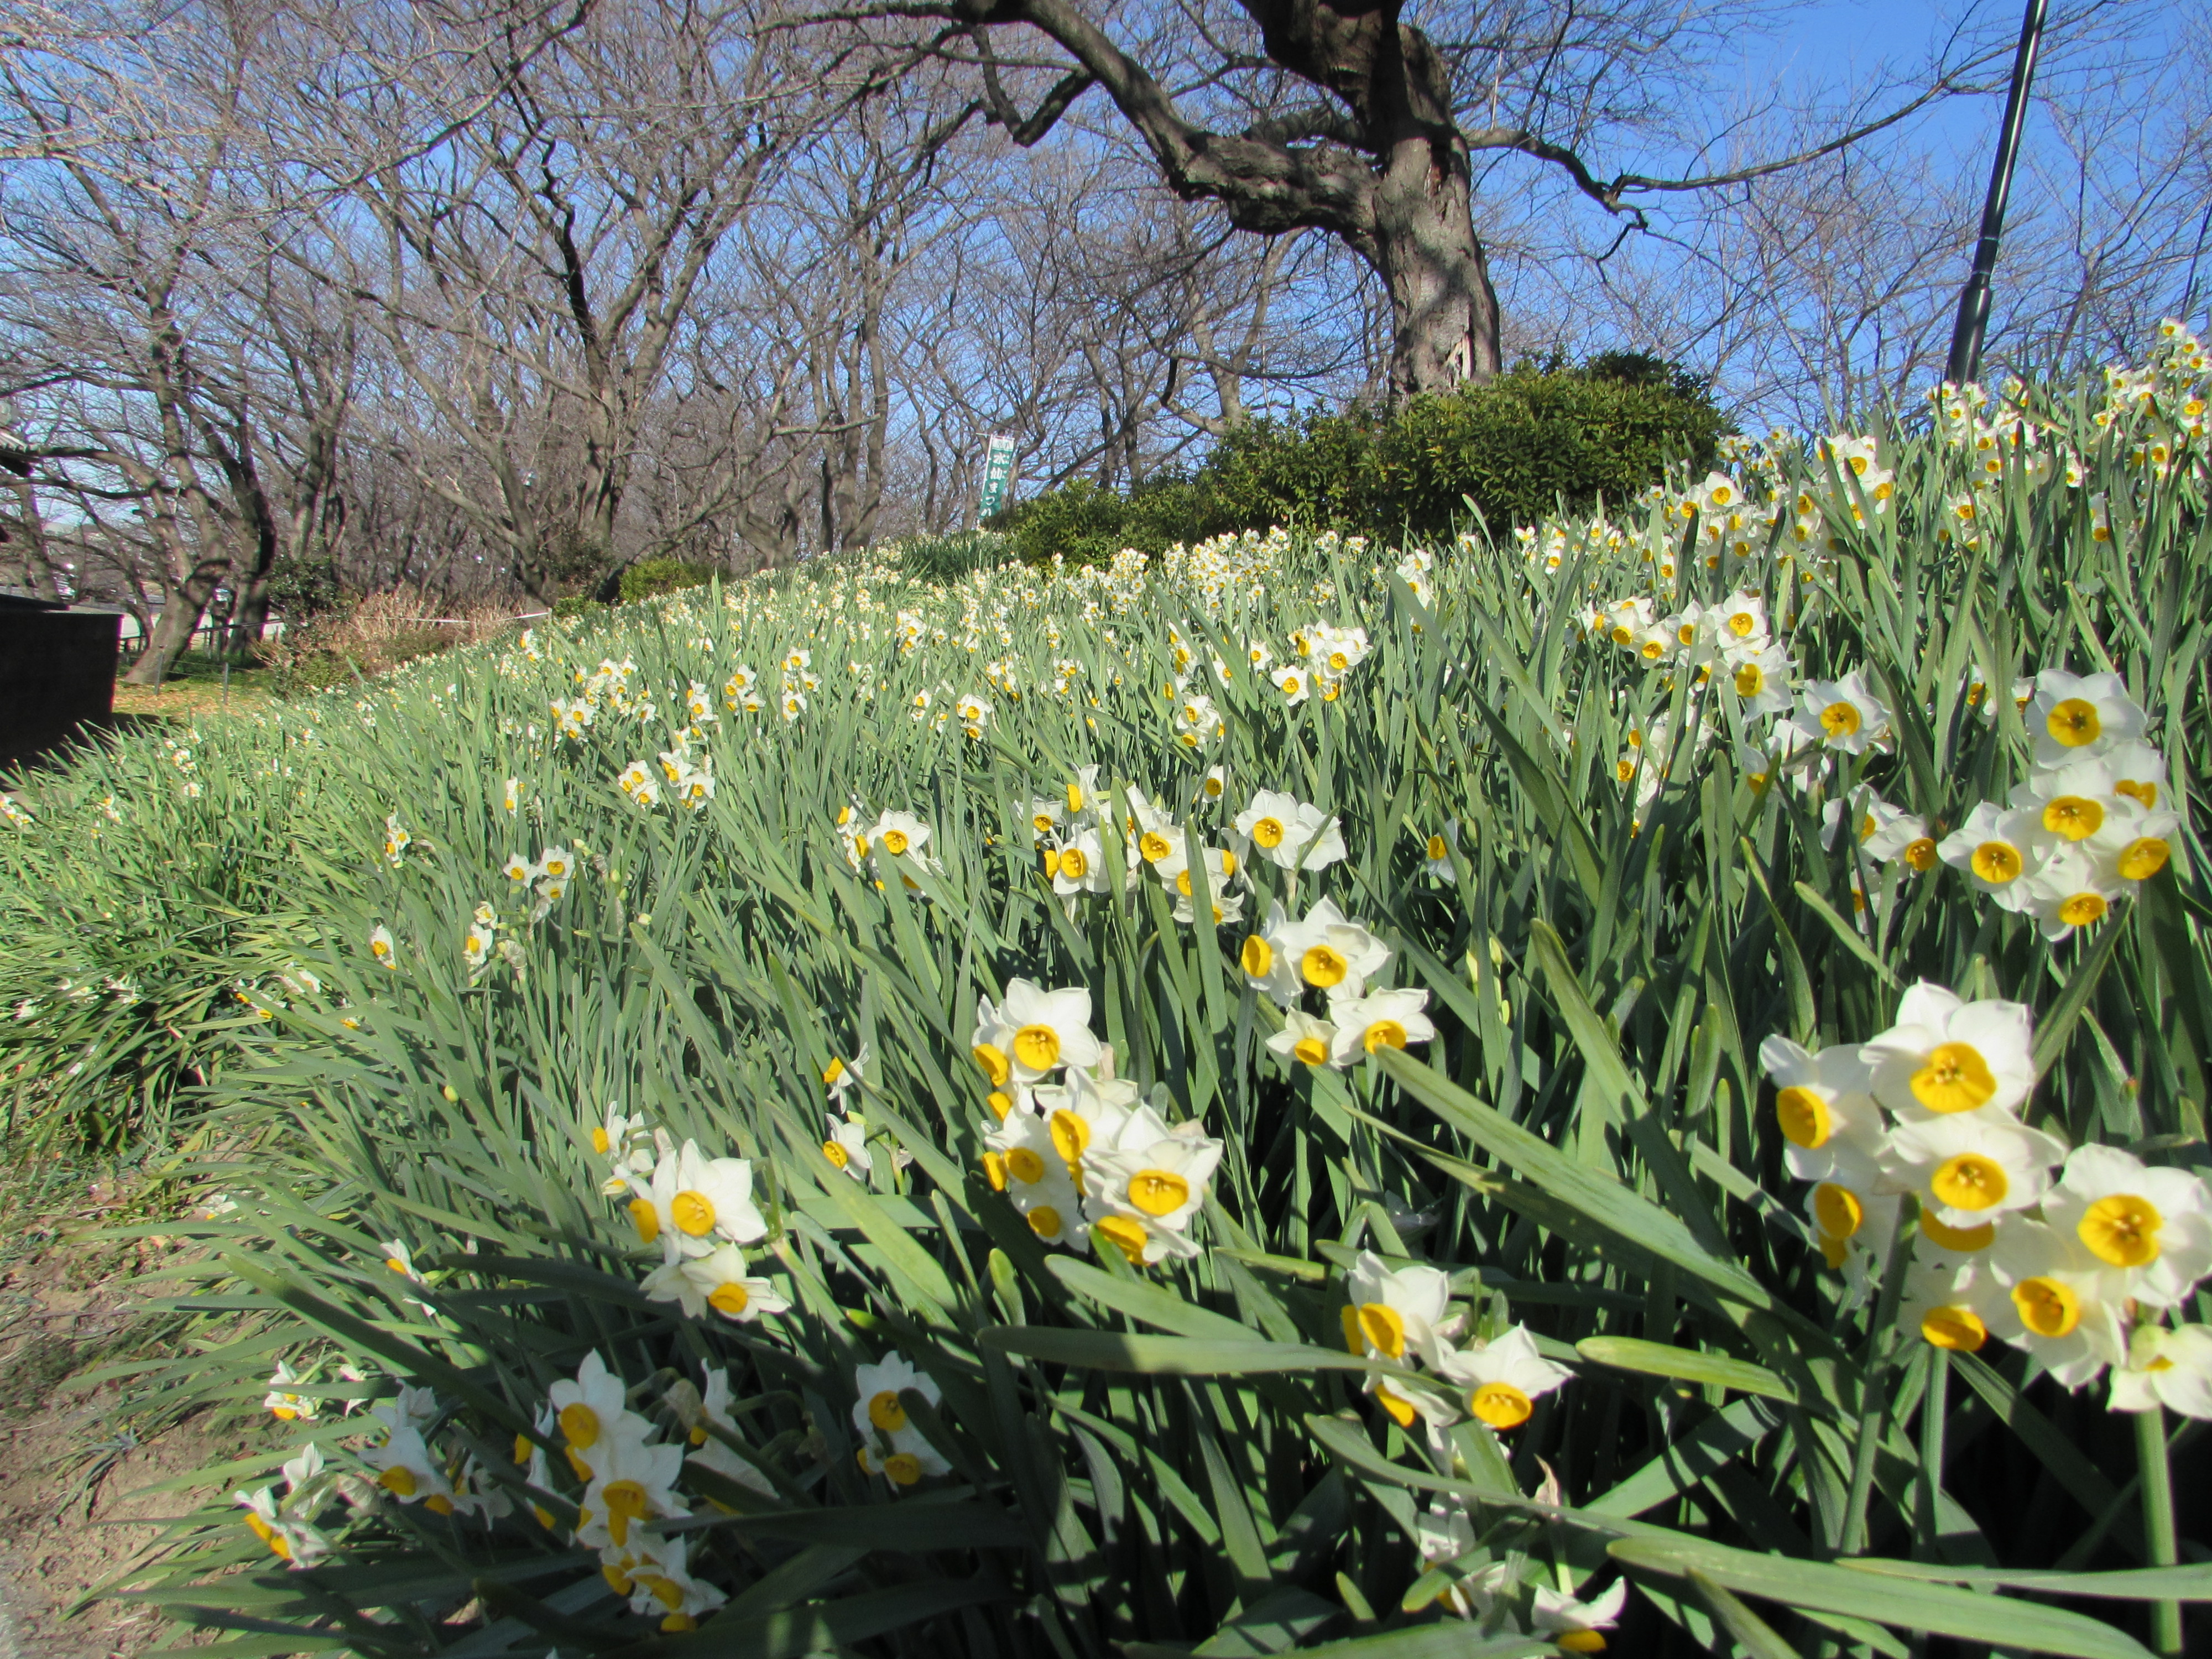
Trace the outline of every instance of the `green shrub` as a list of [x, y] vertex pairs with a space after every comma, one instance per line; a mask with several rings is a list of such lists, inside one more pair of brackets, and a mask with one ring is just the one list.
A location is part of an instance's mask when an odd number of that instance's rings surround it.
[[657, 558], [637, 561], [622, 570], [617, 588], [619, 603], [629, 604], [710, 583], [717, 573], [714, 566], [668, 558]]
[[1534, 522], [1558, 507], [1626, 500], [1660, 477], [1669, 459], [1708, 467], [1727, 422], [1704, 380], [1656, 357], [1613, 352], [1577, 369], [1527, 365], [1489, 382], [1415, 398], [1394, 411], [1366, 406], [1283, 422], [1259, 422], [1224, 436], [1194, 476], [1165, 477], [1121, 495], [1079, 480], [1014, 507], [1000, 519], [1025, 562], [1101, 562], [1125, 546], [1157, 553], [1176, 541], [1279, 524], [1334, 527], [1388, 536], [1447, 534], [1472, 506], [1493, 527]]
[[916, 580], [939, 582], [959, 579], [978, 570], [998, 568], [1015, 556], [1008, 537], [988, 531], [978, 530], [938, 536], [922, 535], [894, 545], [890, 550], [902, 573]]

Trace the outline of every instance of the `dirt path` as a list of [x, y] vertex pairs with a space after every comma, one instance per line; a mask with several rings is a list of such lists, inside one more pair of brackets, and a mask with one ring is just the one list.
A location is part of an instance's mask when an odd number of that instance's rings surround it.
[[128, 1350], [143, 1317], [133, 1287], [162, 1247], [147, 1243], [87, 1245], [70, 1237], [112, 1214], [113, 1193], [93, 1183], [72, 1213], [0, 1216], [7, 1243], [0, 1285], [0, 1659], [127, 1659], [175, 1640], [150, 1610], [109, 1600], [82, 1606], [83, 1598], [143, 1558], [161, 1534], [158, 1522], [192, 1506], [189, 1493], [143, 1490], [222, 1459], [227, 1449], [190, 1420], [142, 1444], [125, 1420], [118, 1384], [87, 1389], [71, 1380]]

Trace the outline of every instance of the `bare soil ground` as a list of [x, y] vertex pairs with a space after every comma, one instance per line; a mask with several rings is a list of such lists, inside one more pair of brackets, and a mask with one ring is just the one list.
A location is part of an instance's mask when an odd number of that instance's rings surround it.
[[0, 1659], [131, 1659], [178, 1638], [150, 1610], [127, 1601], [86, 1599], [130, 1574], [160, 1540], [162, 1521], [192, 1508], [194, 1493], [145, 1489], [226, 1459], [241, 1442], [234, 1428], [222, 1440], [192, 1419], [142, 1442], [131, 1427], [118, 1383], [84, 1384], [82, 1375], [143, 1349], [151, 1334], [137, 1287], [141, 1273], [167, 1250], [166, 1243], [91, 1241], [84, 1236], [117, 1218], [125, 1191], [114, 1180], [17, 1170], [8, 1175], [0, 1198]]

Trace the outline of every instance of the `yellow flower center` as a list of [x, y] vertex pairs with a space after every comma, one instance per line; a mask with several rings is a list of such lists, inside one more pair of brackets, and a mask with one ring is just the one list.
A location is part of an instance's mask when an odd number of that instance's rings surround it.
[[2046, 716], [2046, 730], [2056, 741], [2068, 747], [2079, 747], [2096, 741], [2101, 734], [2101, 722], [2094, 705], [2081, 698], [2069, 698], [2056, 704]]
[[713, 1230], [716, 1218], [715, 1207], [708, 1195], [696, 1190], [684, 1190], [675, 1194], [669, 1205], [671, 1219], [678, 1230], [693, 1237], [702, 1237]]
[[877, 1428], [886, 1432], [896, 1432], [905, 1428], [908, 1420], [907, 1413], [896, 1391], [882, 1390], [871, 1396], [867, 1408], [869, 1419]]
[[1814, 1091], [1799, 1085], [1780, 1090], [1777, 1098], [1777, 1115], [1784, 1136], [1796, 1145], [1810, 1149], [1824, 1146], [1833, 1130], [1827, 1103]]
[[1008, 1164], [1005, 1156], [995, 1151], [986, 1151], [982, 1156], [982, 1164], [987, 1176], [994, 1191], [1005, 1191], [1008, 1176]]
[[884, 1472], [896, 1486], [909, 1486], [917, 1484], [922, 1477], [923, 1470], [919, 1458], [912, 1453], [895, 1453], [884, 1460]]
[[1439, 835], [1432, 835], [1426, 840], [1426, 856], [1431, 862], [1443, 862], [1449, 856], [1449, 848], [1443, 837]]
[[1107, 1217], [1095, 1224], [1096, 1231], [1120, 1249], [1131, 1265], [1142, 1265], [1147, 1239], [1142, 1224], [1130, 1217], [1115, 1215]]
[[893, 856], [902, 856], [908, 851], [910, 839], [905, 832], [894, 829], [884, 832], [880, 838], [884, 848]]
[[378, 1484], [403, 1499], [412, 1497], [417, 1490], [418, 1483], [413, 1471], [403, 1466], [394, 1466], [385, 1469], [380, 1476]]
[[1626, 784], [1632, 780], [1635, 771], [1635, 764], [1632, 760], [1625, 758], [1616, 763], [1616, 777], [1619, 783]]
[[1748, 611], [1741, 611], [1732, 614], [1727, 620], [1727, 624], [1732, 633], [1740, 638], [1748, 637], [1756, 630], [1757, 622], [1755, 615]]
[[1039, 1237], [1048, 1241], [1057, 1237], [1062, 1230], [1062, 1219], [1057, 1209], [1051, 1205], [1040, 1205], [1032, 1208], [1026, 1216], [1027, 1222]]
[[2139, 1267], [2155, 1261], [2161, 1252], [2157, 1236], [2163, 1224], [2162, 1214], [2149, 1200], [2132, 1194], [2114, 1194], [2098, 1200], [2090, 1206], [2077, 1225], [2077, 1235], [2094, 1255], [2114, 1267]]
[[1392, 1358], [1402, 1357], [1405, 1346], [1403, 1322], [1397, 1311], [1381, 1303], [1369, 1303], [1358, 1305], [1358, 1315], [1360, 1328], [1367, 1344]]
[[659, 1231], [659, 1221], [657, 1209], [649, 1200], [635, 1198], [626, 1207], [642, 1243], [650, 1243], [656, 1240]]
[[1995, 1097], [1996, 1083], [1986, 1061], [1977, 1048], [1969, 1043], [1954, 1042], [1939, 1044], [1928, 1054], [1925, 1065], [1913, 1075], [1910, 1085], [1915, 1098], [1929, 1110], [1946, 1114], [1977, 1109]]
[[1155, 1169], [1144, 1170], [1130, 1179], [1127, 1190], [1129, 1202], [1146, 1214], [1157, 1218], [1174, 1212], [1187, 1205], [1191, 1193], [1188, 1181], [1179, 1174]]
[[1954, 1351], [1972, 1352], [1979, 1350], [1987, 1341], [1988, 1333], [1984, 1323], [1972, 1310], [1964, 1306], [1954, 1305], [1933, 1309], [1922, 1316], [1920, 1328], [1923, 1339], [1934, 1346]]
[[2147, 879], [2154, 875], [2167, 864], [2171, 849], [2166, 841], [2159, 837], [2143, 837], [2132, 842], [2121, 854], [2118, 861], [2118, 873], [2125, 879], [2136, 881]]
[[591, 1132], [591, 1139], [595, 1153], [603, 1156], [610, 1152], [611, 1144], [606, 1130], [602, 1127], [594, 1127]]
[[2106, 913], [2109, 905], [2103, 896], [2096, 893], [2085, 891], [2072, 896], [2062, 902], [2057, 910], [2058, 919], [2069, 926], [2078, 927], [2090, 925], [2101, 919]]
[[1978, 844], [1970, 860], [1972, 872], [1994, 886], [2008, 884], [2021, 875], [2022, 862], [2020, 852], [2009, 843], [1994, 840]]
[[1828, 705], [1820, 712], [1820, 720], [1824, 732], [1831, 740], [1845, 738], [1859, 731], [1863, 723], [1861, 715], [1856, 706], [1846, 701], [1838, 701]]
[[1005, 1052], [991, 1043], [979, 1043], [971, 1049], [971, 1055], [994, 1085], [1003, 1085], [1011, 1076], [1011, 1064]]
[[834, 1166], [842, 1170], [847, 1168], [850, 1160], [850, 1155], [847, 1148], [838, 1141], [833, 1139], [823, 1142], [823, 1155]]
[[1026, 1184], [1034, 1184], [1042, 1179], [1045, 1173], [1045, 1165], [1040, 1153], [1027, 1146], [1017, 1146], [1005, 1154], [1005, 1166], [1009, 1176]]
[[1921, 836], [1911, 841], [1904, 850], [1903, 856], [1908, 866], [1917, 872], [1923, 872], [1931, 868], [1937, 857], [1936, 842], [1931, 837]]
[[2012, 1298], [2023, 1323], [2031, 1332], [2046, 1338], [2061, 1338], [2071, 1333], [2079, 1323], [2081, 1311], [2079, 1296], [2067, 1285], [2045, 1276], [2025, 1279], [2013, 1287]]
[[1078, 847], [1069, 847], [1061, 850], [1059, 861], [1059, 873], [1067, 880], [1079, 881], [1085, 879], [1088, 872], [1088, 859], [1084, 851]]
[[1565, 1632], [1554, 1637], [1555, 1644], [1562, 1649], [1572, 1652], [1594, 1654], [1604, 1651], [1607, 1644], [1602, 1632], [1588, 1629]]
[[1930, 1191], [1939, 1202], [1952, 1208], [1977, 1212], [1994, 1207], [2003, 1201], [2009, 1190], [2008, 1179], [2003, 1169], [1992, 1159], [1977, 1153], [1960, 1153], [1937, 1167], [1930, 1179]]
[[1410, 1428], [1418, 1413], [1418, 1409], [1413, 1403], [1379, 1382], [1374, 1386], [1373, 1392], [1378, 1403], [1401, 1428]]
[[1048, 1123], [1048, 1131], [1054, 1147], [1064, 1161], [1073, 1168], [1078, 1164], [1091, 1139], [1091, 1131], [1088, 1121], [1078, 1113], [1063, 1108], [1054, 1111]]
[[720, 1284], [707, 1297], [708, 1304], [719, 1312], [733, 1318], [741, 1316], [750, 1304], [750, 1296], [744, 1284], [734, 1279]]
[[2071, 841], [2081, 841], [2095, 833], [2103, 823], [2105, 813], [2102, 805], [2093, 799], [2077, 796], [2057, 796], [2045, 804], [2042, 815], [2043, 827]]
[[1371, 1054], [1384, 1047], [1402, 1049], [1407, 1045], [1407, 1032], [1399, 1022], [1386, 1018], [1377, 1020], [1370, 1024], [1364, 1034], [1363, 1040], [1366, 1051]]
[[1846, 1240], [1856, 1235], [1864, 1220], [1863, 1205], [1859, 1196], [1846, 1188], [1830, 1182], [1824, 1182], [1816, 1187], [1814, 1197], [1814, 1216], [1822, 1233], [1833, 1239]]
[[1739, 696], [1748, 697], [1758, 696], [1764, 688], [1765, 677], [1763, 671], [1757, 664], [1747, 663], [1738, 666], [1733, 676], [1733, 684]]
[[2135, 799], [2148, 810], [2154, 810], [2158, 798], [2158, 787], [2155, 782], [2123, 780], [2115, 783], [2114, 789], [2116, 793]]
[[1938, 1221], [1929, 1211], [1923, 1209], [1919, 1216], [1919, 1229], [1939, 1248], [1958, 1253], [1973, 1253], [1987, 1248], [1994, 1241], [1994, 1224], [1987, 1223], [1967, 1228], [1952, 1228]]
[[1055, 820], [1050, 813], [1040, 812], [1032, 818], [1033, 830], [1038, 834], [1042, 835], [1048, 832], [1054, 828]]
[[1329, 1051], [1328, 1045], [1317, 1036], [1307, 1036], [1297, 1040], [1292, 1046], [1292, 1054], [1298, 1060], [1310, 1066], [1316, 1067], [1325, 1063], [1328, 1058]]
[[1278, 819], [1271, 817], [1260, 818], [1254, 825], [1251, 833], [1252, 840], [1260, 847], [1271, 849], [1279, 845], [1285, 837], [1285, 828]]
[[1156, 831], [1147, 831], [1141, 838], [1139, 843], [1140, 854], [1148, 862], [1157, 863], [1168, 856], [1173, 848], [1166, 836]]
[[1177, 874], [1175, 884], [1178, 891], [1186, 897], [1191, 896], [1193, 890], [1189, 870], [1187, 868]]
[[1468, 1407], [1472, 1414], [1495, 1431], [1515, 1428], [1528, 1419], [1534, 1409], [1530, 1399], [1522, 1389], [1504, 1382], [1486, 1382], [1468, 1396]]
[[1301, 958], [1301, 973], [1308, 983], [1326, 989], [1341, 983], [1348, 974], [1350, 964], [1345, 957], [1330, 945], [1322, 943], [1309, 947]]

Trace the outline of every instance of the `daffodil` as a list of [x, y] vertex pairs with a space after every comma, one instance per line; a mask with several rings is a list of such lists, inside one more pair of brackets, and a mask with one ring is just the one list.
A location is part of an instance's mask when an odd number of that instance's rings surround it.
[[372, 958], [387, 969], [397, 971], [399, 965], [396, 955], [393, 937], [386, 927], [380, 924], [372, 928], [368, 937], [369, 949]]
[[1838, 681], [1808, 681], [1799, 691], [1796, 726], [1812, 742], [1847, 755], [1858, 756], [1888, 738], [1891, 718], [1887, 704], [1869, 684], [1863, 670], [1854, 670]]
[[1816, 1054], [1778, 1035], [1769, 1035], [1759, 1046], [1759, 1064], [1777, 1085], [1775, 1115], [1784, 1139], [1785, 1163], [1795, 1179], [1819, 1182], [1835, 1180], [1855, 1190], [1871, 1190], [1879, 1182], [1879, 1157], [1887, 1131], [1872, 1091], [1873, 1068], [1861, 1046], [1833, 1043]]
[[1224, 1143], [1206, 1135], [1195, 1121], [1170, 1127], [1147, 1106], [1130, 1115], [1109, 1145], [1094, 1140], [1080, 1159], [1087, 1218], [1095, 1224], [1108, 1216], [1139, 1218], [1146, 1231], [1183, 1231], [1202, 1206], [1212, 1177], [1223, 1155]]
[[362, 1449], [362, 1460], [377, 1473], [376, 1484], [404, 1504], [422, 1503], [433, 1512], [450, 1516], [454, 1512], [453, 1492], [448, 1478], [432, 1456], [419, 1430], [402, 1425], [390, 1427], [381, 1444]]
[[2037, 813], [1978, 802], [1958, 828], [1937, 845], [1941, 860], [1967, 873], [1976, 887], [2007, 908], [2025, 909], [2032, 901], [2029, 890], [2019, 884], [2038, 860], [2039, 826]]
[[2022, 913], [2035, 917], [2045, 939], [2061, 939], [2078, 928], [2091, 927], [2102, 921], [2126, 884], [2077, 847], [2063, 844], [2051, 848], [2019, 884]]
[[864, 1182], [874, 1165], [867, 1145], [867, 1133], [864, 1120], [843, 1115], [831, 1114], [827, 1115], [828, 1133], [822, 1147], [829, 1161], [854, 1180]]
[[2161, 1406], [2193, 1419], [2212, 1419], [2212, 1327], [2191, 1323], [2171, 1330], [2147, 1322], [2133, 1328], [2125, 1357], [2111, 1372], [2110, 1409], [2131, 1413], [2152, 1410]]
[[[942, 1403], [942, 1392], [934, 1381], [894, 1351], [877, 1364], [857, 1364], [854, 1376], [857, 1396], [851, 1419], [864, 1443], [860, 1460], [865, 1471], [884, 1474], [896, 1486], [912, 1486], [926, 1476], [948, 1474], [951, 1465], [911, 1420], [900, 1395], [908, 1389], [919, 1393], [933, 1408]], [[870, 1447], [877, 1449], [878, 1455], [872, 1459]]]
[[1557, 1646], [1571, 1653], [1587, 1654], [1602, 1652], [1607, 1644], [1601, 1632], [1613, 1628], [1625, 1607], [1628, 1585], [1626, 1578], [1619, 1580], [1607, 1591], [1587, 1604], [1565, 1592], [1539, 1585], [1534, 1592], [1529, 1616], [1532, 1632], [1550, 1638]]
[[2129, 696], [2119, 675], [2107, 672], [2081, 676], [2052, 668], [2036, 675], [2034, 694], [2023, 716], [2034, 744], [2034, 757], [2039, 766], [2055, 767], [2072, 759], [2102, 754], [2142, 738], [2146, 723], [2143, 710]]
[[586, 1356], [574, 1379], [557, 1379], [549, 1389], [549, 1407], [573, 1462], [609, 1438], [619, 1434], [641, 1435], [650, 1431], [650, 1425], [627, 1410], [627, 1388], [620, 1377], [609, 1370], [595, 1350]]
[[1339, 1066], [1334, 1056], [1337, 1028], [1331, 1023], [1292, 1008], [1285, 1012], [1283, 1029], [1267, 1038], [1265, 1045], [1287, 1063], [1293, 1060], [1310, 1068]]
[[587, 1483], [579, 1499], [575, 1541], [591, 1547], [623, 1547], [629, 1544], [636, 1523], [686, 1514], [689, 1510], [674, 1488], [685, 1457], [683, 1446], [648, 1439], [647, 1419], [633, 1416], [623, 1420], [619, 1429], [598, 1439], [591, 1447], [574, 1449], [588, 1473]]
[[655, 1218], [654, 1237], [662, 1242], [665, 1254], [673, 1256], [703, 1255], [712, 1251], [719, 1242], [750, 1244], [767, 1237], [768, 1226], [752, 1199], [752, 1170], [749, 1160], [731, 1158], [707, 1158], [694, 1141], [686, 1140], [678, 1152], [662, 1157], [653, 1172], [648, 1200]]
[[1265, 858], [1285, 870], [1317, 871], [1346, 857], [1346, 848], [1336, 818], [1285, 793], [1257, 791], [1247, 809], [1234, 819], [1234, 828]]
[[1436, 1036], [1436, 1029], [1425, 1012], [1429, 994], [1425, 989], [1382, 989], [1354, 995], [1332, 995], [1328, 1005], [1330, 1019], [1337, 1030], [1332, 1042], [1332, 1059], [1341, 1066], [1387, 1048], [1403, 1049], [1410, 1044], [1425, 1043]]
[[1048, 845], [1044, 853], [1047, 872], [1056, 896], [1069, 899], [1081, 893], [1102, 893], [1109, 890], [1110, 884], [1101, 832], [1096, 826], [1086, 826], [1066, 836], [1056, 847]]
[[1339, 1310], [1347, 1350], [1367, 1358], [1411, 1364], [1408, 1354], [1434, 1367], [1445, 1352], [1457, 1323], [1449, 1315], [1449, 1276], [1440, 1269], [1419, 1264], [1392, 1269], [1373, 1251], [1361, 1250], [1346, 1275], [1346, 1304]]
[[704, 1255], [674, 1257], [647, 1275], [641, 1287], [649, 1300], [678, 1303], [687, 1318], [702, 1319], [709, 1310], [738, 1323], [750, 1323], [766, 1314], [787, 1311], [791, 1304], [768, 1279], [748, 1274], [744, 1255], [734, 1244], [723, 1243]]
[[280, 1358], [269, 1381], [270, 1391], [264, 1397], [263, 1407], [282, 1420], [311, 1420], [316, 1417], [318, 1409], [315, 1400], [299, 1395], [293, 1387], [305, 1379], [292, 1370], [288, 1363]]
[[519, 855], [510, 855], [501, 866], [501, 871], [514, 884], [526, 884], [535, 878], [538, 872], [537, 866], [530, 860]]
[[1091, 991], [1081, 986], [1048, 992], [1026, 978], [1009, 981], [1003, 1003], [994, 1006], [987, 1001], [980, 1005], [975, 1046], [978, 1060], [996, 1084], [1011, 1076], [1018, 1082], [1035, 1083], [1066, 1066], [1086, 1069], [1098, 1063], [1102, 1048], [1088, 1025], [1091, 1010]]
[[655, 1534], [641, 1529], [630, 1533], [626, 1545], [602, 1548], [602, 1571], [611, 1587], [628, 1596], [632, 1613], [658, 1619], [660, 1632], [673, 1633], [696, 1629], [700, 1615], [723, 1605], [728, 1598], [723, 1590], [693, 1576], [688, 1566], [689, 1536], [681, 1534]]
[[1298, 963], [1308, 944], [1304, 924], [1291, 918], [1279, 901], [1271, 901], [1264, 924], [1259, 931], [1246, 938], [1238, 953], [1238, 964], [1247, 983], [1266, 994], [1285, 1010], [1301, 1000], [1304, 987]]
[[687, 1382], [672, 1386], [669, 1395], [687, 1430], [691, 1449], [685, 1467], [703, 1467], [763, 1497], [778, 1497], [773, 1482], [753, 1462], [738, 1453], [727, 1443], [744, 1440], [732, 1410], [732, 1392], [727, 1370], [711, 1366], [705, 1370], [706, 1386], [703, 1393], [691, 1389]]
[[1963, 1110], [1946, 1115], [1919, 1115], [1894, 1127], [1882, 1161], [1886, 1175], [1899, 1186], [1915, 1192], [1941, 1224], [1953, 1229], [1972, 1229], [2038, 1204], [2051, 1184], [2051, 1170], [2065, 1158], [2065, 1144], [2050, 1134], [2026, 1127], [2002, 1110]]
[[245, 1524], [278, 1557], [296, 1571], [316, 1566], [329, 1553], [331, 1546], [311, 1524], [283, 1516], [271, 1487], [254, 1492], [239, 1492], [234, 1494], [234, 1503], [246, 1510]]
[[1526, 1328], [1516, 1324], [1489, 1341], [1441, 1352], [1434, 1368], [1464, 1392], [1468, 1413], [1493, 1430], [1516, 1428], [1532, 1414], [1534, 1401], [1571, 1378], [1571, 1371], [1542, 1358]]
[[2084, 1249], [2080, 1241], [2043, 1222], [2013, 1217], [1999, 1227], [1990, 1260], [1992, 1274], [2008, 1293], [2002, 1302], [1992, 1302], [1991, 1334], [2027, 1349], [2063, 1388], [2075, 1389], [2123, 1358], [2121, 1308], [2101, 1261]]
[[2104, 1146], [2083, 1146], [2071, 1152], [2058, 1181], [2043, 1200], [2042, 1217], [2055, 1231], [2071, 1238], [2115, 1280], [2112, 1295], [2160, 1308], [2179, 1306], [2212, 1268], [2212, 1189], [2193, 1171], [2146, 1165], [2125, 1151]]
[[2032, 1013], [2023, 1004], [1992, 1000], [1967, 1003], [1946, 988], [1921, 981], [1901, 998], [1894, 1024], [1864, 1045], [1861, 1053], [1873, 1069], [1873, 1091], [1879, 1101], [1902, 1117], [1968, 1113], [1987, 1109], [2008, 1114], [2023, 1103], [2034, 1086]]

